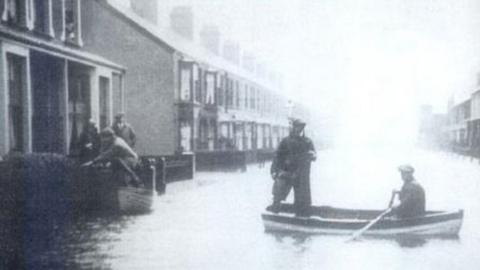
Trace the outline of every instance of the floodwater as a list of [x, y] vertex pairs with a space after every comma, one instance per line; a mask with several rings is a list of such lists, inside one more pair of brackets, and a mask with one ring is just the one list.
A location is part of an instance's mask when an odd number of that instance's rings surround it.
[[195, 180], [171, 184], [167, 188], [167, 194], [157, 198], [153, 212], [147, 215], [124, 217], [98, 217], [78, 220], [63, 234], [55, 234], [51, 236], [49, 248], [34, 253], [29, 263], [37, 269], [268, 269], [480, 269], [480, 229], [480, 166], [479, 162], [444, 153], [416, 150], [374, 149], [329, 150], [321, 152], [312, 169], [312, 196], [315, 204], [354, 208], [386, 209], [393, 188], [399, 188], [402, 183], [396, 168], [401, 163], [410, 162], [416, 169], [416, 177], [427, 191], [427, 209], [465, 209], [464, 224], [458, 239], [385, 239], [363, 238], [359, 241], [345, 242], [348, 236], [274, 234], [264, 232], [260, 214], [266, 205], [270, 203], [271, 180], [268, 167], [251, 166], [246, 173], [198, 173]]

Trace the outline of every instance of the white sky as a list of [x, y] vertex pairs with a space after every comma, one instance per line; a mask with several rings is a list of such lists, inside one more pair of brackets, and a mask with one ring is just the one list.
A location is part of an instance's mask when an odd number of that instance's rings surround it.
[[352, 133], [361, 141], [394, 139], [394, 134], [401, 134], [396, 140], [414, 136], [416, 116], [419, 104], [432, 104], [436, 112], [445, 112], [448, 99], [453, 92], [467, 93], [475, 88], [476, 74], [480, 69], [480, 0], [321, 0], [161, 0], [160, 5], [160, 26], [168, 26], [168, 13], [172, 6], [188, 3], [194, 6], [197, 31], [202, 23], [215, 23], [220, 27], [223, 37], [239, 41], [243, 49], [253, 51], [255, 55], [283, 74], [287, 91], [297, 100], [321, 114], [336, 115], [345, 137], [351, 137]]

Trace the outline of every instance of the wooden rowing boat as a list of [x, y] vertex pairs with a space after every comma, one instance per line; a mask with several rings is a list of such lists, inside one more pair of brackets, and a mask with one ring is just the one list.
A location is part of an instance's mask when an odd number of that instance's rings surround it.
[[118, 208], [120, 212], [125, 213], [133, 213], [131, 214], [145, 213], [150, 211], [153, 203], [154, 193], [153, 189], [144, 188], [127, 186], [119, 187], [116, 192], [118, 204]]
[[142, 182], [141, 186], [136, 187], [132, 185], [127, 184], [116, 178], [112, 171], [112, 168], [108, 166], [97, 166], [91, 170], [89, 175], [82, 181], [82, 191], [88, 199], [85, 203], [85, 208], [94, 211], [125, 214], [138, 214], [147, 213], [151, 211], [156, 192], [155, 185], [155, 181], [156, 175], [154, 166], [143, 164], [137, 174]]
[[[361, 229], [366, 226], [369, 222], [382, 213], [382, 210], [364, 210], [336, 208], [327, 206], [312, 206], [311, 216], [307, 218], [299, 217], [295, 217], [292, 204], [283, 204], [279, 213], [266, 212], [262, 214], [263, 221], [266, 231], [303, 232], [307, 233], [330, 234], [350, 234]], [[375, 235], [379, 236], [400, 235], [439, 236], [455, 236], [459, 234], [463, 219], [463, 210], [455, 211], [427, 211], [425, 215], [409, 218], [400, 219], [395, 217], [387, 217], [382, 219], [368, 230], [364, 232], [364, 235]]]

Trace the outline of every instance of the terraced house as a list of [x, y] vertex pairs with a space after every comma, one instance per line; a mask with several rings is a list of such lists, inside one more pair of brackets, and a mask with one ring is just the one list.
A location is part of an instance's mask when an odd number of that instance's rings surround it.
[[221, 158], [234, 152], [253, 159], [260, 153], [271, 153], [288, 131], [288, 117], [287, 99], [278, 93], [281, 87], [259, 64], [256, 69], [249, 55], [240, 53], [239, 47], [226, 42], [221, 47], [219, 33], [213, 29], [203, 31], [202, 47], [193, 37], [193, 13], [187, 6], [172, 10], [169, 27], [157, 24], [158, 1], [68, 0], [56, 0], [42, 1], [24, 0], [10, 1], [1, 1], [2, 21], [0, 31], [2, 58], [0, 107], [5, 108], [0, 114], [0, 154], [16, 151], [56, 152], [75, 155], [77, 140], [85, 122], [92, 117], [102, 127], [110, 125], [114, 114], [123, 110], [137, 132], [138, 140], [136, 150], [140, 155], [155, 156], [172, 156], [191, 152], [204, 159]]
[[123, 103], [121, 95], [125, 69], [121, 66], [96, 54], [90, 53], [83, 49], [85, 33], [83, 29], [82, 3], [87, 1], [73, 0], [47, 0], [43, 1], [25, 0], [1, 0], [0, 5], [0, 62], [0, 156], [12, 152], [50, 152], [75, 154], [77, 141], [85, 121], [92, 118], [103, 127], [110, 124], [113, 110]]

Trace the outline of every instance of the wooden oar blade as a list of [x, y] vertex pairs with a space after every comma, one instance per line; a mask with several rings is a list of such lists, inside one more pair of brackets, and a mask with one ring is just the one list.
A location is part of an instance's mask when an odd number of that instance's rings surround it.
[[360, 237], [363, 233], [369, 229], [379, 221], [386, 215], [392, 211], [392, 209], [391, 207], [389, 208], [383, 212], [373, 220], [369, 222], [366, 226], [359, 230], [353, 233], [349, 239], [348, 238], [347, 242], [353, 241]]

